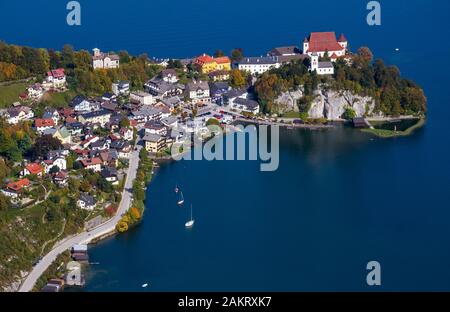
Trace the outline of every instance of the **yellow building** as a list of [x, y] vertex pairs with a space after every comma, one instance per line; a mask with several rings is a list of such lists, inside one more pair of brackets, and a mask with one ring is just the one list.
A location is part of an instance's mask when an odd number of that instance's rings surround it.
[[196, 58], [195, 63], [201, 73], [206, 74], [219, 70], [224, 70], [228, 71], [231, 70], [231, 62], [229, 58], [225, 56], [223, 57], [214, 58], [208, 55], [204, 54], [203, 55]]
[[218, 70], [222, 70], [229, 71], [231, 70], [231, 60], [227, 57], [226, 56], [222, 57], [214, 58], [214, 62], [215, 61], [217, 65], [216, 69]]

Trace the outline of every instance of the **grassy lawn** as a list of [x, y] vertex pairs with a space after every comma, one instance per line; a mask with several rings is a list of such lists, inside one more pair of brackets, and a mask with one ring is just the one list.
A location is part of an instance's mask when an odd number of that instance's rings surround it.
[[3, 86], [0, 85], [0, 108], [6, 108], [10, 106], [15, 102], [19, 101], [19, 95], [25, 91], [28, 85], [28, 83], [16, 83], [11, 85]]
[[417, 129], [423, 127], [425, 124], [425, 119], [422, 118], [414, 125], [407, 129], [403, 131], [397, 131], [382, 129], [361, 129], [361, 131], [373, 134], [379, 137], [384, 138], [396, 137], [403, 136], [407, 136], [411, 134]]
[[62, 93], [50, 93], [48, 92], [43, 96], [42, 101], [45, 101], [48, 106], [56, 108], [65, 107], [67, 107], [69, 102], [75, 97], [76, 93], [70, 90]]
[[300, 114], [299, 112], [291, 111], [292, 112], [287, 112], [283, 114], [281, 118], [300, 118]]

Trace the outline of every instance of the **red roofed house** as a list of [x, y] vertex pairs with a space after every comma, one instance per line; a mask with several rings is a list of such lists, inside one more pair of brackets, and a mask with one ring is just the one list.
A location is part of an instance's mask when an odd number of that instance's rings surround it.
[[207, 74], [214, 71], [221, 70], [227, 70], [227, 71], [231, 70], [231, 62], [229, 58], [225, 56], [224, 57], [220, 57], [214, 58], [206, 54], [203, 54], [195, 59], [195, 64], [200, 71], [205, 74]]
[[30, 175], [35, 175], [41, 177], [42, 177], [44, 169], [40, 164], [36, 163], [30, 163], [21, 171], [21, 175], [22, 177]]
[[3, 194], [6, 196], [13, 198], [18, 198], [23, 189], [24, 189], [30, 186], [30, 180], [26, 178], [15, 182], [9, 183], [6, 188], [2, 190]]
[[81, 162], [84, 168], [85, 169], [89, 170], [93, 170], [95, 172], [100, 172], [101, 170], [102, 161], [101, 159], [96, 157], [96, 158], [89, 159], [83, 160]]
[[51, 118], [47, 118], [49, 119], [36, 119], [35, 122], [35, 126], [37, 131], [42, 134], [45, 130], [52, 128], [55, 126], [55, 123], [53, 119]]
[[65, 86], [66, 82], [66, 76], [63, 68], [59, 68], [49, 71], [47, 74], [46, 82], [49, 84], [50, 84], [55, 88], [61, 88]]
[[324, 56], [327, 51], [328, 55], [333, 59], [336, 60], [337, 58], [345, 56], [347, 53], [348, 44], [347, 40], [343, 34], [337, 40], [335, 32], [314, 32], [310, 34], [309, 38], [305, 38], [303, 45], [303, 53], [309, 55], [310, 57], [315, 53], [320, 57]]

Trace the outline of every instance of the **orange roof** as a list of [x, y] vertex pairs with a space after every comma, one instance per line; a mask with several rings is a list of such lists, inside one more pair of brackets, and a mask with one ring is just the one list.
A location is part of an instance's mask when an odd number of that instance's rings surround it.
[[214, 62], [214, 59], [210, 56], [206, 54], [203, 54], [203, 55], [196, 58], [196, 63], [202, 65], [200, 64], [210, 63]]
[[37, 163], [31, 163], [26, 166], [26, 168], [30, 173], [31, 174], [37, 174], [42, 173], [43, 169], [41, 165]]
[[29, 179], [26, 178], [15, 182], [9, 183], [7, 186], [8, 189], [18, 192], [22, 190], [22, 188], [27, 187], [31, 184], [30, 183]]
[[53, 119], [36, 119], [35, 122], [36, 128], [45, 127], [52, 127], [54, 126], [54, 122]]
[[83, 160], [81, 161], [84, 167], [87, 167], [93, 165], [98, 165], [102, 163], [101, 159], [97, 157], [95, 157], [95, 158]]
[[222, 56], [224, 57], [218, 57], [214, 59], [217, 64], [220, 64], [231, 63], [231, 60], [226, 56]]
[[305, 52], [310, 52], [339, 51], [343, 50], [342, 46], [337, 42], [335, 32], [314, 32], [310, 34], [309, 43], [309, 49]]

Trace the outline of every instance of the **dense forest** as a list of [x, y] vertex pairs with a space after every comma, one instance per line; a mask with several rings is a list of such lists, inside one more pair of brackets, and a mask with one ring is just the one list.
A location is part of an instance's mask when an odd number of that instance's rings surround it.
[[119, 51], [121, 65], [119, 69], [92, 70], [91, 61], [91, 54], [85, 50], [75, 51], [71, 45], [65, 45], [61, 51], [56, 51], [51, 49], [35, 48], [23, 46], [9, 45], [0, 41], [0, 82], [11, 81], [33, 77], [41, 80], [50, 69], [61, 68], [65, 69], [70, 89], [87, 95], [96, 94], [100, 94], [110, 90], [112, 82], [118, 80], [129, 80], [133, 89], [140, 89], [146, 81], [157, 74], [161, 70], [159, 66], [155, 65], [149, 64], [147, 55], [143, 54], [137, 57], [133, 57], [125, 51]]
[[[264, 112], [268, 113], [273, 112], [275, 99], [283, 92], [301, 88], [304, 92], [304, 97], [298, 103], [300, 111], [312, 101], [314, 93], [321, 84], [335, 90], [349, 90], [356, 94], [374, 97], [376, 104], [375, 111], [391, 116], [398, 116], [404, 114], [422, 115], [426, 113], [427, 100], [422, 89], [412, 81], [401, 77], [399, 69], [395, 66], [388, 66], [381, 60], [373, 61], [372, 53], [368, 48], [364, 47], [359, 49], [357, 53], [352, 56], [352, 61], [349, 65], [345, 60], [338, 60], [335, 64], [335, 70], [334, 79], [324, 76], [319, 76], [315, 73], [308, 72], [309, 60], [295, 61], [264, 73], [257, 81], [255, 85], [255, 92]], [[326, 55], [323, 60], [328, 60]]]

